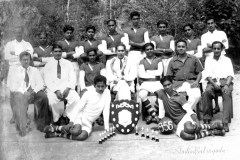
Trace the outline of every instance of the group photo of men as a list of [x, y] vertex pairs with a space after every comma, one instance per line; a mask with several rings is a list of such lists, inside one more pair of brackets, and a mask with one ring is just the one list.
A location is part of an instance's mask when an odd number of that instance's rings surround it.
[[[195, 37], [193, 25], [187, 22], [182, 29], [185, 36], [177, 39], [168, 33], [168, 22], [163, 20], [157, 21], [158, 34], [150, 36], [149, 31], [140, 24], [141, 14], [134, 10], [129, 16], [132, 26], [123, 29], [123, 33], [117, 32], [117, 22], [114, 18], [105, 21], [109, 32], [100, 39], [96, 39], [95, 35], [97, 31], [95, 26], [90, 25], [85, 28], [86, 36], [84, 40], [75, 39], [75, 28], [67, 23], [62, 29], [64, 38], [49, 45], [49, 36], [47, 32], [40, 31], [38, 36], [39, 46], [33, 48], [31, 44], [23, 39], [24, 26], [18, 26], [14, 28], [15, 39], [6, 43], [4, 47], [4, 58], [8, 63], [9, 67], [6, 79], [6, 84], [10, 91], [10, 104], [13, 116], [8, 120], [12, 126], [14, 123], [20, 136], [26, 136], [31, 130], [31, 120], [27, 113], [29, 104], [34, 104], [34, 122], [37, 130], [45, 133], [45, 138], [61, 137], [76, 140], [85, 140], [91, 135], [95, 122], [100, 125], [104, 125], [104, 130], [109, 131], [110, 111], [110, 104], [120, 100], [132, 100], [141, 106], [142, 119], [148, 125], [154, 122], [157, 127], [162, 118], [167, 117], [171, 119], [176, 126], [176, 135], [185, 140], [193, 140], [212, 135], [223, 136], [231, 130], [230, 123], [233, 116], [232, 95], [234, 74], [232, 62], [226, 55], [225, 51], [229, 45], [226, 33], [217, 29], [214, 17], [207, 17], [205, 21], [208, 30], [199, 38]], [[223, 113], [218, 122], [213, 119], [214, 114], [220, 112], [218, 96], [222, 96]], [[151, 95], [156, 97], [154, 103], [149, 99]]]
[[215, 0], [188, 1], [184, 0], [171, 1], [161, 0], [144, 0], [140, 1], [132, 0], [90, 0], [86, 1], [70, 0], [4, 0], [0, 5], [0, 63], [0, 159], [125, 159], [192, 159], [221, 159], [226, 159], [227, 155], [239, 155], [236, 147], [239, 137], [239, 110], [237, 106], [239, 102], [240, 56], [240, 37], [239, 2], [228, 0], [219, 1]]

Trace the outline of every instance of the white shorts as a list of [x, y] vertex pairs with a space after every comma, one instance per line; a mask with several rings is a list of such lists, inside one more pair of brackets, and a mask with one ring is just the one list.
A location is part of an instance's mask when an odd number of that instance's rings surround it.
[[88, 137], [89, 136], [92, 130], [92, 124], [86, 117], [81, 114], [77, 115], [79, 116], [74, 120], [74, 126], [76, 124], [80, 124], [82, 126], [82, 130], [84, 130], [88, 133]]
[[159, 82], [161, 81], [146, 81], [142, 83], [139, 89], [140, 90], [147, 90], [149, 92], [153, 93], [158, 90], [163, 89], [163, 87], [161, 83]]
[[184, 126], [185, 122], [189, 121], [193, 123], [195, 123], [191, 117], [191, 115], [187, 114], [185, 114], [185, 115], [178, 124], [177, 127], [176, 134], [180, 137], [181, 130], [182, 132], [184, 130]]

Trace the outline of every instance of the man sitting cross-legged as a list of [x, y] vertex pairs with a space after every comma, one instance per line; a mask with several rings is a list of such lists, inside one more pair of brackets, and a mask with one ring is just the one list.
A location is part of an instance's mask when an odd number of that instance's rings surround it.
[[154, 93], [156, 94], [158, 98], [159, 108], [159, 118], [163, 118], [165, 116], [171, 118], [173, 121], [177, 126], [176, 134], [180, 137], [185, 140], [190, 140], [199, 139], [207, 136], [214, 135], [222, 136], [225, 135], [225, 130], [223, 130], [223, 124], [219, 121], [217, 121], [211, 124], [200, 124], [199, 120], [197, 118], [196, 114], [192, 111], [191, 107], [191, 103], [189, 103], [186, 99], [186, 98], [185, 94], [181, 94], [176, 92], [172, 87], [173, 83], [172, 79], [170, 76], [166, 76], [161, 79], [161, 81], [164, 89], [158, 90], [158, 91]]
[[69, 138], [67, 139], [77, 140], [81, 141], [87, 139], [90, 135], [92, 131], [92, 126], [93, 122], [97, 119], [102, 112], [103, 110], [104, 120], [105, 130], [109, 131], [109, 117], [110, 103], [111, 99], [110, 92], [106, 87], [106, 79], [103, 75], [99, 75], [94, 78], [94, 88], [92, 88], [86, 91], [81, 99], [77, 104], [78, 107], [74, 108], [74, 112], [75, 113], [70, 116], [70, 123], [67, 125], [62, 126], [58, 126], [50, 125], [45, 127], [45, 134], [46, 132], [45, 138], [60, 137]]

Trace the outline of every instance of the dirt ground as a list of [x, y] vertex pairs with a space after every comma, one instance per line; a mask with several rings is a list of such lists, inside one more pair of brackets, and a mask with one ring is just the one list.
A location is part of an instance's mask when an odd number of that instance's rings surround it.
[[[230, 132], [225, 135], [224, 137], [212, 136], [193, 141], [185, 141], [179, 138], [175, 134], [167, 135], [158, 134], [159, 142], [155, 142], [151, 140], [137, 136], [133, 132], [133, 134], [124, 135], [119, 133], [102, 144], [98, 144], [99, 134], [103, 132], [103, 127], [95, 125], [91, 136], [85, 142], [80, 142], [59, 138], [45, 139], [44, 134], [36, 130], [33, 123], [31, 125], [33, 129], [26, 137], [19, 137], [14, 126], [9, 124], [9, 121], [12, 115], [9, 103], [9, 96], [5, 94], [8, 92], [5, 86], [1, 84], [0, 91], [0, 153], [0, 160], [69, 160], [122, 160], [126, 159], [141, 160], [147, 160], [164, 159], [169, 160], [173, 159], [184, 160], [192, 159], [196, 160], [200, 159], [209, 160], [207, 159], [216, 160], [227, 159], [238, 160], [240, 156], [239, 147], [240, 149], [240, 109], [238, 106], [240, 103], [240, 73], [237, 73], [234, 82], [233, 100], [234, 116], [230, 125]], [[144, 122], [139, 121], [138, 126], [142, 126], [145, 128], [157, 127], [153, 124], [147, 126]], [[32, 120], [33, 118], [33, 106], [30, 106], [28, 112]], [[220, 118], [222, 113], [218, 113], [214, 118]], [[218, 101], [222, 101], [220, 97]], [[221, 102], [220, 104], [221, 110], [222, 108]]]

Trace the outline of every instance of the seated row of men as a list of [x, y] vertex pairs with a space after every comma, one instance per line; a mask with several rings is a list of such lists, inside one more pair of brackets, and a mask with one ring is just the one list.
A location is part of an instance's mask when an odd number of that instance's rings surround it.
[[[101, 42], [93, 38], [96, 31], [95, 27], [91, 26], [86, 28], [88, 38], [84, 41], [78, 43], [73, 37], [74, 28], [70, 26], [65, 26], [64, 31], [65, 39], [52, 46], [48, 46], [46, 33], [40, 34], [40, 46], [33, 51], [30, 44], [22, 40], [22, 29], [17, 29], [16, 40], [12, 41], [5, 46], [5, 58], [9, 60], [10, 66], [9, 76], [11, 76], [10, 72], [18, 62], [19, 55], [23, 50], [33, 54], [34, 65], [40, 70], [46, 86], [46, 90], [51, 108], [54, 122], [58, 121], [59, 118], [64, 112], [65, 116], [70, 116], [75, 105], [75, 101], [79, 101], [79, 95], [74, 91], [76, 84], [81, 91], [81, 94], [94, 87], [94, 77], [101, 74], [107, 77], [107, 83], [112, 91], [117, 93], [116, 99], [130, 99], [132, 93], [137, 92], [134, 88], [134, 81], [137, 77], [140, 85], [138, 89], [142, 104], [148, 111], [149, 115], [146, 119], [147, 123], [158, 121], [158, 105], [151, 105], [147, 97], [149, 92], [153, 93], [163, 87], [159, 81], [162, 75], [171, 75], [174, 81], [173, 85], [175, 90], [188, 94], [188, 102], [193, 109], [201, 96], [200, 91], [197, 87], [202, 77], [202, 73], [203, 68], [199, 60], [195, 57], [188, 54], [200, 53], [199, 39], [195, 41], [192, 31], [192, 25], [183, 26], [188, 36], [187, 41], [177, 41], [175, 46], [173, 37], [167, 34], [166, 29], [168, 24], [162, 20], [158, 24], [160, 35], [151, 38], [151, 44], [147, 30], [139, 25], [140, 14], [134, 11], [130, 16], [133, 26], [127, 29], [124, 34], [119, 34], [116, 30], [116, 20], [108, 20], [109, 33]], [[207, 90], [204, 94], [207, 100], [203, 100], [204, 122], [208, 123], [212, 118], [214, 111], [210, 102], [215, 96], [213, 91], [217, 90], [224, 93], [228, 89], [227, 96], [231, 98], [231, 89], [233, 74], [231, 63], [227, 57], [223, 56], [224, 48], [228, 47], [227, 39], [224, 32], [216, 30], [214, 19], [208, 19], [207, 24], [209, 28], [209, 34], [208, 32], [202, 36], [202, 49], [204, 57], [209, 53], [215, 52], [212, 42], [216, 41], [216, 37], [221, 42], [216, 42], [217, 47], [216, 51], [219, 55], [214, 58], [208, 58], [205, 67], [205, 74], [203, 77], [208, 79], [209, 83]], [[227, 132], [228, 128], [227, 124], [229, 121], [230, 107], [226, 107], [232, 102], [224, 99], [226, 103], [224, 108], [224, 125]], [[221, 72], [215, 65], [222, 67], [227, 64], [229, 65], [227, 72]], [[72, 65], [69, 65], [68, 61], [72, 61]], [[96, 61], [97, 57], [99, 57], [100, 61]], [[107, 63], [105, 68], [103, 63]], [[65, 61], [63, 58], [70, 60]], [[125, 50], [129, 50], [128, 54]], [[176, 54], [172, 51], [176, 50]]]
[[[93, 85], [94, 87], [88, 88], [88, 90], [81, 99], [75, 90], [75, 75], [73, 66], [69, 61], [62, 58], [62, 47], [56, 43], [53, 47], [53, 53], [54, 57], [45, 65], [43, 72], [43, 81], [41, 76], [37, 69], [33, 67], [29, 67], [31, 59], [30, 53], [23, 51], [20, 55], [21, 66], [15, 66], [10, 69], [8, 79], [8, 85], [11, 91], [13, 102], [21, 101], [23, 103], [16, 103], [12, 105], [15, 121], [20, 122], [22, 113], [26, 113], [29, 100], [33, 101], [37, 109], [38, 116], [36, 119], [38, 129], [43, 130], [44, 126], [50, 122], [51, 116], [49, 112], [48, 100], [49, 101], [50, 109], [53, 115], [53, 122], [57, 122], [62, 114], [69, 118], [71, 123], [68, 123], [63, 129], [55, 126], [48, 126], [46, 137], [57, 136], [67, 136], [59, 133], [58, 135], [56, 131], [73, 129], [72, 133], [77, 135], [77, 140], [82, 140], [87, 138], [91, 132], [92, 124], [98, 117], [104, 109], [104, 115], [105, 129], [108, 130], [109, 118], [110, 92], [106, 88], [107, 82], [106, 78], [95, 75]], [[173, 119], [177, 125], [179, 121], [179, 114], [183, 112], [178, 110], [175, 105], [176, 100], [170, 98], [168, 103], [165, 98], [161, 99], [158, 93], [162, 88], [160, 81], [163, 69], [161, 59], [154, 56], [154, 45], [151, 43], [146, 43], [144, 46], [146, 57], [140, 61], [139, 68], [139, 76], [141, 83], [139, 94], [143, 102], [143, 107], [147, 108], [149, 113], [149, 117], [147, 121], [152, 121], [153, 119], [162, 118], [164, 114]], [[201, 91], [196, 88], [201, 78], [199, 78], [202, 68], [199, 60], [193, 56], [189, 55], [185, 52], [186, 43], [183, 39], [176, 42], [176, 56], [170, 61], [167, 74], [173, 77], [173, 88], [180, 94], [184, 94], [188, 96], [187, 107], [183, 108], [187, 112], [193, 113], [192, 109], [200, 97], [195, 96]], [[229, 75], [229, 71], [223, 74], [221, 71], [221, 76], [227, 76], [216, 80], [221, 85], [219, 85], [212, 80], [212, 74], [218, 75], [218, 68], [212, 66], [213, 61], [217, 65], [223, 62], [231, 71], [232, 67], [231, 61], [226, 57], [221, 55], [223, 47], [222, 42], [214, 42], [213, 45], [214, 56], [210, 63], [207, 61], [207, 78], [209, 82], [207, 90], [204, 94], [203, 99], [203, 103], [211, 101], [214, 91], [220, 91], [223, 95], [223, 117], [224, 127], [224, 131], [228, 131], [225, 125], [229, 122], [230, 116], [230, 106], [232, 86], [232, 79], [234, 75]], [[130, 90], [131, 83], [124, 78], [124, 72], [120, 71], [123, 66], [121, 62], [125, 57], [126, 50], [125, 45], [121, 44], [116, 47], [117, 57], [112, 60], [110, 67], [114, 73], [113, 67], [115, 62], [119, 61], [118, 67], [119, 74], [114, 74], [116, 79], [112, 82], [119, 99], [130, 99], [131, 89]], [[152, 107], [147, 96], [149, 92], [158, 94], [158, 104]], [[204, 108], [204, 115], [211, 119], [212, 117], [212, 112], [211, 104], [207, 104]], [[185, 80], [179, 80], [177, 76], [184, 68], [188, 76]], [[25, 135], [24, 126], [17, 124], [19, 130], [21, 135]], [[84, 115], [86, 119], [84, 122], [80, 120], [76, 122], [79, 126], [73, 123], [78, 116], [82, 120]], [[84, 65], [96, 63], [96, 58]], [[45, 82], [47, 98], [43, 91], [44, 86]], [[100, 84], [96, 82], [98, 78], [103, 79]], [[92, 56], [96, 57], [97, 53], [94, 49]], [[83, 130], [80, 135], [74, 131], [75, 129], [78, 131]], [[101, 96], [106, 91], [107, 96]], [[89, 56], [91, 52], [91, 50], [86, 54]], [[178, 66], [174, 70], [174, 64]], [[195, 80], [189, 76], [195, 76]], [[173, 107], [170, 109], [165, 107], [167, 106]], [[176, 64], [176, 61], [183, 65]], [[190, 69], [186, 68], [187, 64]], [[27, 116], [25, 116], [25, 124]], [[157, 107], [160, 110], [157, 112]], [[96, 92], [99, 94], [92, 93]]]

